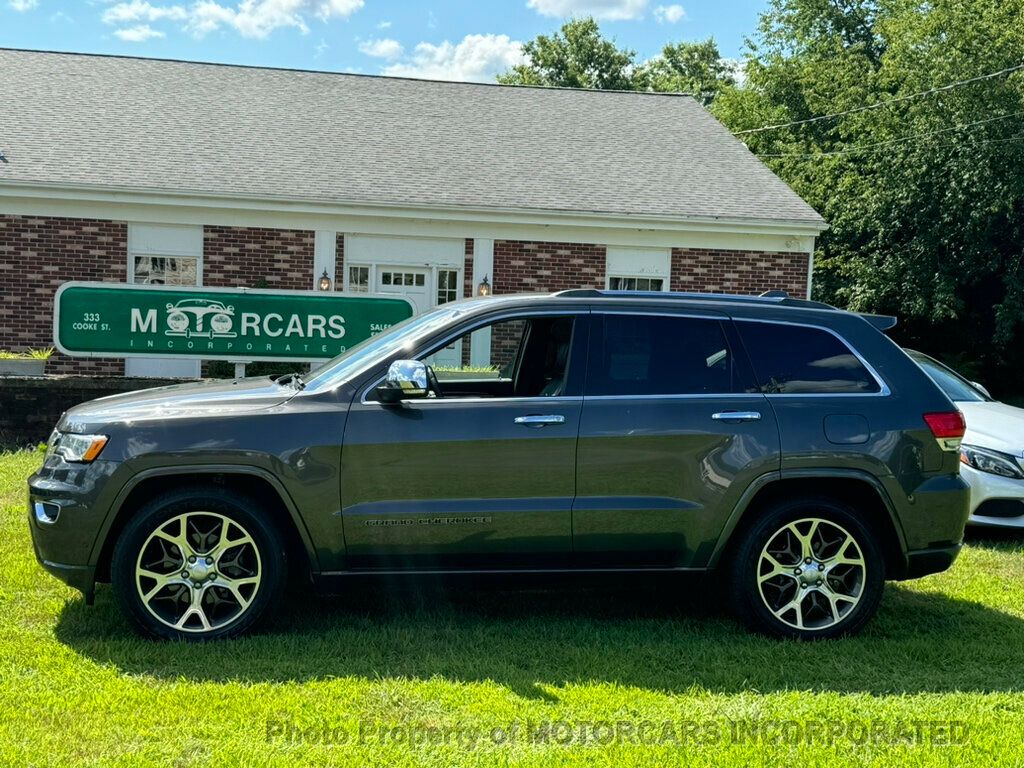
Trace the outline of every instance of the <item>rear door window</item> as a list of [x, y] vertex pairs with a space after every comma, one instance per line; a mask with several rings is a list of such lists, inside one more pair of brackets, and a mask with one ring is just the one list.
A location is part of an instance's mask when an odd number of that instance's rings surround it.
[[767, 322], [738, 321], [736, 324], [763, 392], [769, 394], [867, 394], [880, 392], [879, 383], [847, 345], [835, 335], [820, 328]]
[[597, 396], [622, 396], [724, 394], [738, 391], [739, 372], [721, 321], [713, 318], [698, 318], [666, 315], [604, 314], [593, 336], [587, 378], [587, 394]]

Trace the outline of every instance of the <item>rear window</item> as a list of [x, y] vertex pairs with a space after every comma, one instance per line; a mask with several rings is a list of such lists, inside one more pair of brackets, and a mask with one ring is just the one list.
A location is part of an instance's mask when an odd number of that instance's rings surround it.
[[735, 392], [737, 374], [736, 365], [720, 321], [716, 319], [708, 319], [674, 316], [608, 314], [599, 322], [593, 337], [587, 383], [588, 394], [610, 396], [674, 395], [689, 394], [717, 394]]
[[785, 324], [742, 321], [736, 323], [762, 391], [769, 394], [819, 394], [876, 393], [880, 391], [879, 384], [848, 346], [833, 334], [818, 328]]

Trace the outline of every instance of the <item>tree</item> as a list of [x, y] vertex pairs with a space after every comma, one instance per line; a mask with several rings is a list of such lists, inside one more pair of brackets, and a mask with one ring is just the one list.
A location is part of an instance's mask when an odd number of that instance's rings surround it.
[[735, 84], [732, 65], [722, 59], [717, 44], [710, 38], [701, 42], [688, 42], [670, 43], [664, 46], [661, 55], [644, 64], [634, 75], [633, 82], [638, 89], [665, 92], [690, 93], [706, 105], [711, 103], [717, 95], [726, 88]]
[[[745, 59], [745, 86], [723, 89], [712, 110], [831, 224], [817, 242], [815, 297], [857, 310], [899, 314], [897, 338], [957, 363], [978, 364], [971, 374], [986, 373], [994, 384], [1008, 375], [1019, 391], [1024, 361], [1024, 226], [1024, 70], [917, 97], [918, 93], [1018, 65], [1024, 60], [1024, 0], [935, 0], [925, 4], [909, 0], [773, 0]], [[749, 133], [742, 131], [796, 121], [808, 122]]]
[[601, 35], [597, 22], [592, 17], [567, 21], [559, 31], [550, 36], [542, 35], [523, 45], [523, 52], [529, 60], [527, 64], [517, 65], [497, 78], [502, 84], [555, 86], [600, 89], [633, 90], [632, 75], [635, 52], [627, 49], [620, 49], [611, 41], [605, 40]]
[[498, 81], [505, 84], [624, 90], [643, 90], [691, 93], [707, 105], [726, 87], [734, 83], [731, 66], [721, 58], [714, 39], [693, 43], [689, 42], [669, 43], [663, 49], [661, 55], [641, 65], [637, 63], [635, 50], [617, 48], [615, 43], [602, 37], [597, 21], [591, 18], [567, 21], [559, 31], [549, 36], [542, 34], [522, 47], [528, 61], [498, 76]]

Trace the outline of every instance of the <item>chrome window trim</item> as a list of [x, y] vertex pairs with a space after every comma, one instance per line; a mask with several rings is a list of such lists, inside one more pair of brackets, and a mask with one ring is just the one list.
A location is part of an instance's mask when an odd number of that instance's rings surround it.
[[[434, 398], [420, 398], [398, 401], [404, 404], [413, 405], [420, 405], [466, 403], [488, 404], [493, 403], [555, 403], [553, 404], [580, 402], [584, 400], [584, 396], [552, 396], [548, 397], [539, 396], [535, 397], [512, 397], [490, 398], [484, 397]], [[382, 406], [387, 404], [376, 401], [360, 401], [364, 405], [371, 405]]]
[[[589, 307], [585, 309], [545, 311], [541, 309], [519, 309], [480, 318], [481, 322], [448, 335], [421, 356], [428, 356], [446, 346], [450, 342], [460, 338], [468, 333], [472, 333], [479, 329], [505, 320], [526, 317], [587, 316], [591, 314]], [[571, 398], [537, 396], [530, 398], [449, 398], [435, 399], [435, 402], [483, 402], [510, 401], [514, 400], [552, 402], [561, 399], [575, 399]], [[367, 400], [368, 394], [378, 386], [386, 377], [386, 373], [362, 390], [359, 401], [363, 405], [386, 405], [378, 401]], [[425, 398], [400, 402], [427, 402]], [[415, 357], [420, 358], [420, 354], [416, 352]]]
[[[831, 393], [823, 392], [801, 393], [777, 393], [761, 392], [767, 398], [820, 397], [883, 397], [891, 395], [891, 391], [886, 382], [875, 369], [844, 336], [829, 327], [812, 323], [750, 318], [733, 318], [733, 322], [738, 324], [743, 322], [780, 325], [811, 328], [826, 332], [838, 340], [864, 367], [879, 387], [879, 392], [839, 392]], [[753, 373], [757, 377], [757, 370]]]
[[684, 399], [688, 400], [705, 399], [713, 399], [718, 400], [740, 398], [745, 399], [766, 397], [765, 393], [758, 392], [752, 393], [703, 393], [669, 394], [623, 395], [584, 395], [585, 401], [628, 400], [667, 400]]

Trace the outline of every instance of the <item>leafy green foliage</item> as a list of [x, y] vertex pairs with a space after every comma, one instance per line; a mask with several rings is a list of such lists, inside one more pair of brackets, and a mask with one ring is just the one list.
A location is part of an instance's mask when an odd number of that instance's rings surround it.
[[723, 89], [735, 85], [733, 69], [728, 62], [722, 59], [717, 44], [710, 38], [704, 41], [670, 43], [664, 46], [661, 55], [648, 62], [638, 69], [634, 76], [634, 83], [638, 89], [662, 92], [689, 93], [705, 104], [710, 104]]
[[619, 49], [613, 42], [603, 39], [595, 19], [586, 18], [570, 20], [559, 31], [549, 36], [542, 34], [522, 47], [530, 63], [513, 67], [510, 71], [498, 76], [498, 81], [505, 84], [554, 86], [582, 88], [632, 90], [631, 70], [635, 56], [635, 51]]
[[[745, 62], [745, 87], [726, 88], [713, 104], [713, 112], [735, 132], [858, 109], [840, 117], [741, 135], [746, 144], [826, 218], [831, 228], [818, 239], [815, 297], [857, 310], [894, 313], [902, 319], [896, 336], [989, 379], [1013, 391], [1024, 363], [1021, 341], [1024, 324], [1024, 72], [1018, 72], [917, 98], [914, 94], [1018, 65], [1024, 60], [1024, 0], [939, 0], [927, 4], [898, 0], [772, 0]], [[879, 102], [891, 102], [880, 109], [860, 109]]]
[[690, 93], [709, 104], [721, 90], [735, 83], [730, 64], [722, 60], [716, 43], [711, 39], [701, 42], [682, 42], [666, 44], [660, 56], [642, 64], [637, 62], [635, 50], [617, 48], [615, 43], [602, 37], [597, 21], [591, 18], [569, 20], [553, 35], [541, 35], [522, 46], [529, 63], [516, 66], [497, 78], [502, 84], [541, 86]]

